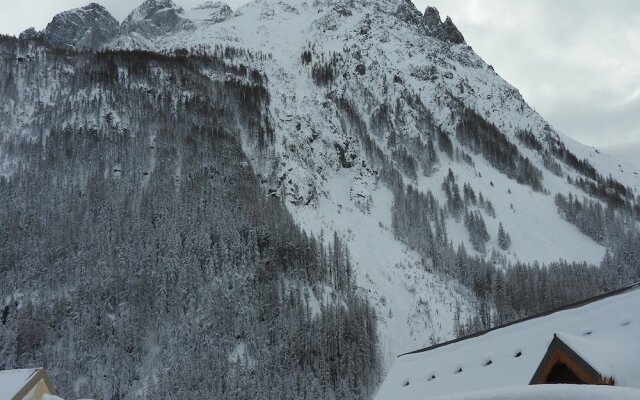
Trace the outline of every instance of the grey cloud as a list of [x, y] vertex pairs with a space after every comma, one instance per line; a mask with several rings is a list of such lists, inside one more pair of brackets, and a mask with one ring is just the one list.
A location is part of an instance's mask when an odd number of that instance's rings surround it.
[[585, 138], [584, 142], [593, 143], [598, 146], [607, 147], [612, 144], [636, 142], [640, 137], [640, 97], [628, 103], [611, 107], [598, 105], [596, 101], [588, 102], [577, 102], [569, 104], [550, 113], [549, 118], [557, 121], [557, 127], [563, 131], [575, 130], [581, 132], [581, 137]]

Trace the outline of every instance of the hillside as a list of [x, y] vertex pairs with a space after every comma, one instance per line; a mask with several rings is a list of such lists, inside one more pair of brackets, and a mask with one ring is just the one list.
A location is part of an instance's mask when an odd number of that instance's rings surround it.
[[[139, 51], [76, 54], [10, 38], [2, 38], [0, 69], [9, 77], [0, 83], [0, 96], [14, 100], [0, 112], [1, 123], [19, 128], [19, 133], [3, 131], [4, 176], [0, 177], [0, 219], [4, 228], [0, 234], [0, 292], [3, 296], [0, 331], [0, 370], [38, 364], [48, 369], [61, 396], [121, 399], [166, 397], [226, 399], [312, 397], [369, 398], [381, 375], [374, 310], [354, 285], [348, 251], [339, 237], [310, 237], [301, 231], [278, 199], [267, 197], [240, 147], [237, 132], [257, 134], [264, 129], [262, 112], [269, 100], [258, 72], [250, 80], [237, 70], [222, 64], [218, 55], [188, 58]], [[29, 106], [37, 117], [22, 118]], [[225, 80], [212, 79], [211, 74], [229, 74]], [[34, 100], [47, 92], [47, 102]]]
[[[13, 101], [4, 106], [0, 172], [12, 186], [22, 171], [32, 169], [36, 175], [43, 167], [13, 148], [34, 141], [44, 146], [51, 132], [71, 128], [120, 130], [122, 136], [152, 139], [160, 115], [180, 130], [219, 125], [234, 144], [233, 160], [216, 160], [217, 145], [212, 144], [205, 156], [229, 173], [228, 181], [214, 182], [200, 200], [225, 188], [216, 200], [225, 203], [239, 194], [235, 190], [225, 197], [226, 183], [249, 179], [253, 193], [243, 207], [263, 224], [275, 224], [280, 217], [316, 238], [331, 238], [345, 254], [349, 284], [335, 278], [338, 271], [301, 285], [315, 287], [313, 305], [323, 310], [325, 292], [348, 298], [371, 305], [375, 315], [364, 311], [353, 317], [376, 324], [378, 331], [365, 339], [372, 359], [353, 361], [363, 369], [345, 387], [364, 377], [375, 382], [378, 351], [387, 366], [397, 354], [588, 296], [640, 279], [638, 174], [601, 151], [579, 144], [557, 132], [467, 44], [452, 20], [442, 18], [434, 7], [421, 12], [408, 0], [315, 0], [256, 0], [234, 10], [222, 3], [207, 2], [188, 11], [168, 0], [147, 0], [114, 29], [113, 20], [96, 4], [62, 13], [42, 32], [26, 31], [8, 60], [4, 80], [19, 82], [4, 93]], [[107, 61], [114, 54], [161, 54], [168, 59], [188, 60], [184, 79], [160, 65], [109, 63], [109, 79], [121, 86], [121, 92], [104, 100], [103, 70], [86, 76], [81, 90], [69, 90], [69, 76], [82, 76], [76, 67], [49, 62], [49, 52], [90, 57], [74, 50], [108, 51], [98, 56]], [[140, 115], [126, 97], [132, 68], [143, 68], [135, 88], [149, 91], [148, 114]], [[134, 152], [113, 156], [116, 165], [144, 160], [154, 164], [180, 155], [142, 156]], [[163, 176], [183, 176], [191, 158], [164, 165]], [[187, 195], [172, 207], [178, 220], [198, 206]], [[213, 83], [217, 89], [191, 104], [193, 90]], [[15, 259], [24, 259], [32, 240], [16, 241]], [[263, 222], [262, 202], [278, 203], [277, 213]], [[68, 108], [43, 114], [64, 98]], [[149, 264], [133, 254], [130, 259], [148, 268]], [[156, 189], [159, 200], [173, 191]], [[222, 219], [234, 226], [234, 217], [226, 214]], [[56, 244], [66, 254], [69, 244]], [[79, 182], [84, 168], [78, 159]], [[93, 166], [94, 156], [81, 159]], [[19, 295], [8, 285], [3, 292]], [[142, 174], [152, 167], [138, 166]], [[208, 58], [212, 65], [197, 64]]]
[[[449, 337], [453, 332], [452, 312], [458, 303], [464, 315], [472, 311], [474, 301], [463, 287], [447, 288], [450, 280], [433, 274], [433, 261], [417, 245], [406, 242], [393, 226], [394, 186], [403, 183], [424, 194], [431, 193], [446, 214], [442, 224], [453, 249], [462, 244], [470, 255], [489, 257], [498, 267], [517, 262], [548, 264], [560, 260], [598, 265], [605, 255], [605, 247], [559, 215], [554, 198], [556, 193], [581, 197], [589, 194], [566, 179], [581, 180], [585, 169], [592, 176], [583, 179], [605, 182], [611, 174], [624, 187], [637, 188], [639, 176], [621, 169], [610, 159], [559, 134], [525, 103], [518, 91], [502, 79], [464, 41], [450, 19], [443, 22], [434, 8], [422, 14], [409, 2], [385, 1], [363, 2], [251, 2], [223, 18], [208, 20], [209, 7], [182, 11], [180, 17], [191, 21], [192, 27], [150, 37], [133, 45], [151, 49], [196, 47], [224, 43], [262, 52], [266, 59], [242, 61], [266, 73], [274, 135], [270, 144], [270, 157], [245, 144], [244, 149], [270, 192], [283, 197], [302, 228], [316, 232], [337, 230], [348, 240], [356, 264], [358, 285], [366, 289], [377, 305], [389, 356], [425, 343], [426, 338]], [[451, 169], [460, 193], [467, 183], [477, 197], [481, 194], [486, 204], [464, 205], [464, 210], [481, 214], [490, 238], [484, 246], [473, 244], [462, 216], [450, 211], [450, 203], [441, 186]], [[506, 251], [497, 243], [500, 223], [512, 240]], [[131, 34], [125, 34], [104, 46], [132, 47]], [[598, 176], [589, 172], [585, 165], [593, 166]], [[527, 133], [532, 140], [517, 139]], [[479, 130], [485, 138], [475, 140]], [[383, 176], [387, 168], [392, 178]]]

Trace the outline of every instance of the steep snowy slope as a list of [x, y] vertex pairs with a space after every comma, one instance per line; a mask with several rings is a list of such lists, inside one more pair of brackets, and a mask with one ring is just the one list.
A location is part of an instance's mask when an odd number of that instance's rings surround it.
[[[423, 15], [409, 0], [254, 0], [234, 12], [225, 4], [209, 2], [186, 11], [167, 0], [147, 0], [122, 23], [119, 36], [104, 45], [108, 48], [186, 49], [222, 46], [252, 50], [243, 56], [240, 50], [229, 63], [242, 63], [265, 72], [270, 97], [269, 116], [274, 130], [266, 145], [244, 138], [244, 149], [271, 195], [282, 197], [299, 223], [310, 232], [330, 234], [335, 230], [347, 240], [356, 264], [357, 282], [378, 307], [384, 353], [391, 355], [455, 334], [452, 315], [457, 308], [463, 317], [472, 313], [476, 300], [469, 290], [438, 271], [435, 259], [428, 258], [393, 226], [399, 186], [409, 185], [438, 202], [430, 227], [445, 233], [441, 241], [455, 249], [462, 244], [470, 255], [488, 258], [499, 268], [506, 268], [510, 262], [547, 263], [561, 259], [599, 265], [605, 254], [604, 243], [598, 243], [560, 216], [553, 195], [589, 196], [600, 202], [595, 190], [588, 193], [573, 183], [583, 178], [595, 185], [606, 185], [609, 175], [623, 186], [637, 190], [640, 179], [632, 170], [620, 168], [612, 159], [557, 133], [523, 99], [518, 90], [503, 80], [472, 49], [450, 19], [442, 21], [436, 9], [428, 8]], [[478, 245], [465, 224], [467, 213], [480, 215], [489, 237]], [[450, 188], [470, 187], [463, 211], [455, 211], [455, 204], [441, 187], [451, 175]], [[503, 247], [497, 235], [501, 224], [510, 237], [512, 245]], [[626, 191], [623, 200], [633, 205], [636, 197]], [[617, 193], [611, 185], [602, 190]]]

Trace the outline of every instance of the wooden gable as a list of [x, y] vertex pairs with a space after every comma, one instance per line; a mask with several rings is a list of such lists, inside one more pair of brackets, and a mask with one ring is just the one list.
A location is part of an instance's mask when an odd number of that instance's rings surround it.
[[56, 395], [56, 393], [52, 383], [45, 369], [43, 368], [37, 368], [25, 383], [23, 387], [10, 399], [15, 400], [21, 400], [23, 399], [34, 390], [31, 397], [35, 399], [41, 399], [46, 394]]
[[577, 384], [600, 385], [615, 385], [612, 378], [602, 376], [599, 372], [559, 338], [554, 333], [554, 338], [530, 382], [530, 385], [541, 384]]

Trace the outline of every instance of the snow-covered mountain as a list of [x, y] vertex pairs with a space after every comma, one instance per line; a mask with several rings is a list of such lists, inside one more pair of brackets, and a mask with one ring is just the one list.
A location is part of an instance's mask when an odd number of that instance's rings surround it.
[[121, 31], [122, 35], [130, 37], [141, 37], [145, 39], [153, 39], [159, 36], [170, 34], [183, 29], [187, 29], [192, 26], [191, 21], [183, 17], [184, 11], [181, 7], [176, 6], [171, 0], [147, 0], [132, 12], [121, 24]]
[[42, 37], [53, 46], [65, 48], [86, 49], [95, 49], [110, 41], [119, 34], [120, 30], [119, 22], [102, 6], [96, 3], [91, 3], [86, 6], [63, 12], [55, 16], [43, 31], [39, 35], [32, 27], [21, 34], [22, 38]]
[[[53, 45], [76, 48], [211, 51], [216, 48], [246, 49], [225, 62], [258, 70], [264, 74], [269, 95], [268, 117], [272, 131], [261, 143], [242, 137], [243, 149], [269, 195], [282, 198], [297, 221], [305, 230], [318, 234], [336, 231], [346, 240], [354, 261], [357, 284], [377, 307], [383, 353], [392, 361], [392, 356], [456, 334], [455, 312], [464, 319], [477, 312], [478, 290], [444, 272], [443, 264], [453, 265], [454, 252], [463, 246], [469, 259], [482, 258], [500, 271], [515, 262], [548, 264], [560, 260], [599, 265], [612, 243], [595, 238], [558, 210], [556, 194], [588, 199], [598, 204], [612, 204], [637, 213], [638, 171], [620, 167], [617, 160], [559, 134], [525, 102], [518, 90], [502, 79], [467, 43], [450, 18], [443, 20], [434, 7], [421, 12], [408, 0], [255, 0], [233, 11], [227, 4], [208, 2], [187, 11], [168, 0], [146, 0], [117, 27], [102, 7], [94, 4], [59, 14], [42, 33], [25, 32], [25, 37], [40, 36]], [[438, 244], [425, 244], [411, 228], [411, 219], [398, 209], [409, 185], [417, 196], [425, 196], [433, 211], [417, 230], [429, 225], [427, 237], [438, 236]], [[475, 233], [480, 225], [487, 235]]]

